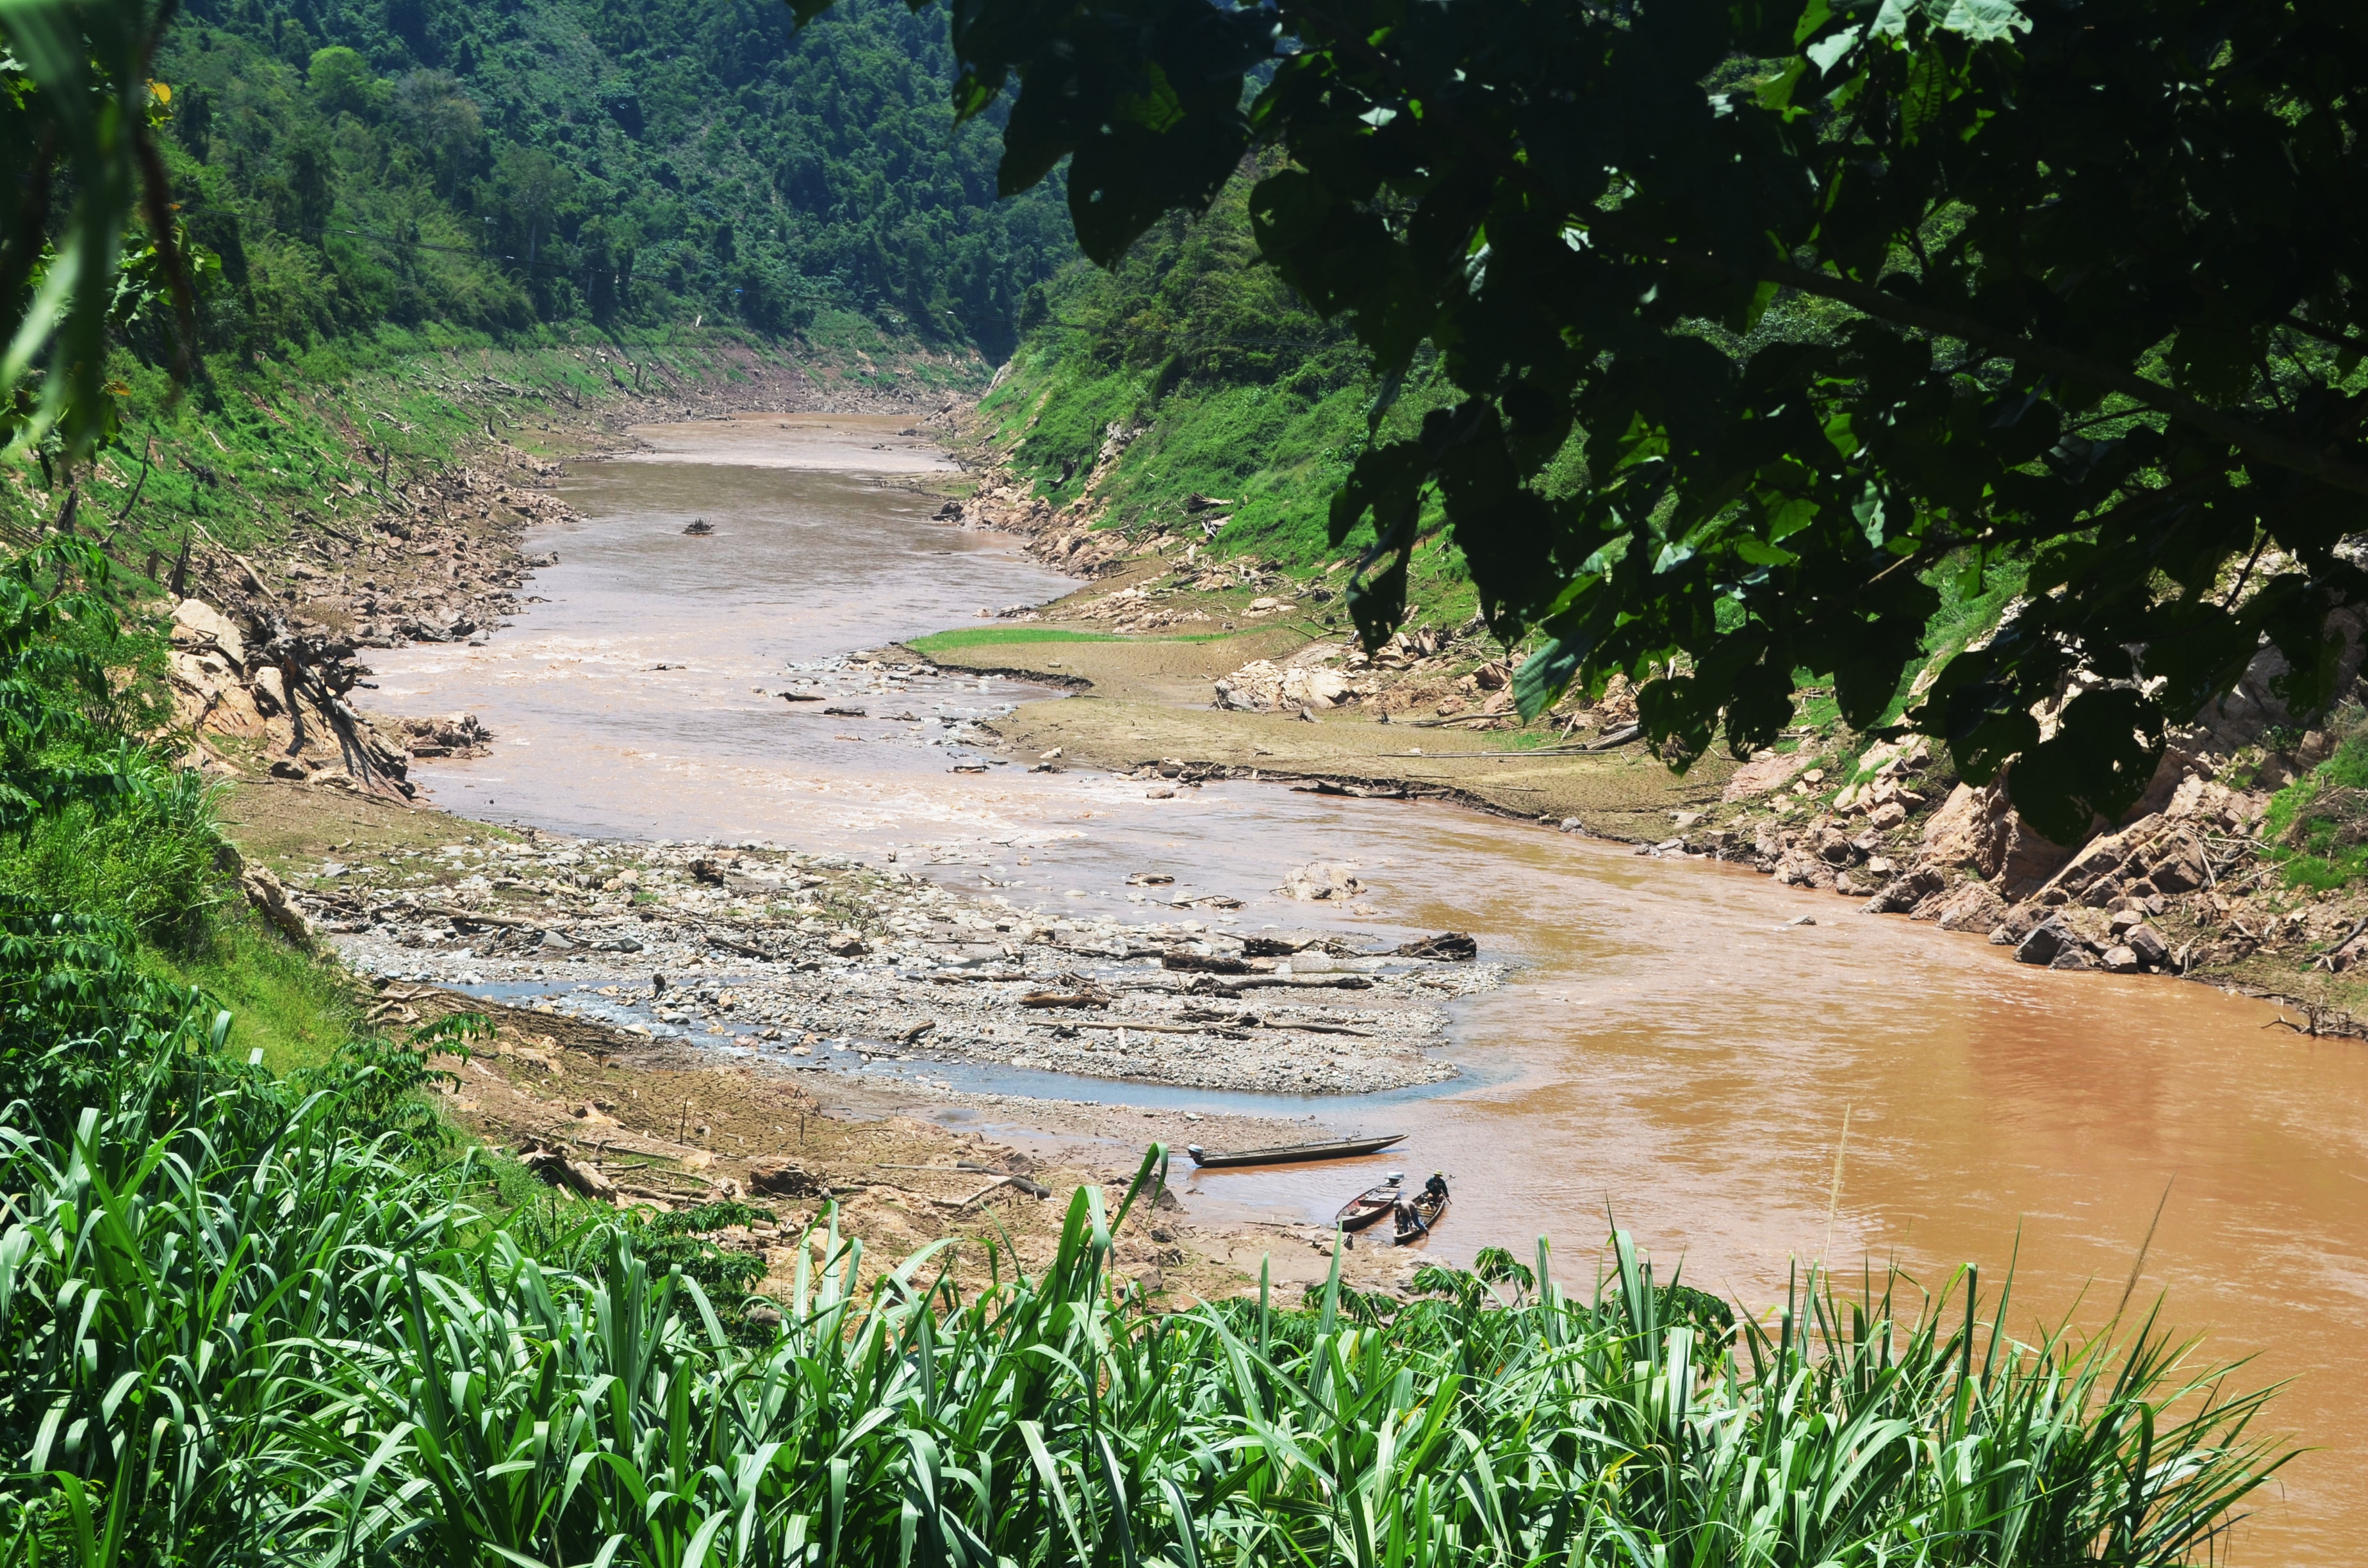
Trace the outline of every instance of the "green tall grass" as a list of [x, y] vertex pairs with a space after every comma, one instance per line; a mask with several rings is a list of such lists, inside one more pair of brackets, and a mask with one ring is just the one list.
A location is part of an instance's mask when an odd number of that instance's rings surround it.
[[641, 1261], [634, 1224], [616, 1219], [543, 1237], [540, 1257], [473, 1206], [471, 1167], [416, 1171], [393, 1140], [348, 1124], [326, 1092], [302, 1098], [257, 1073], [208, 1068], [219, 1052], [184, 1033], [53, 1144], [6, 1135], [0, 1322], [11, 1369], [0, 1413], [13, 1471], [0, 1499], [0, 1562], [644, 1564], [1349, 1563], [2173, 1563], [2207, 1555], [2281, 1456], [2247, 1436], [2263, 1395], [2226, 1396], [2147, 1320], [2112, 1339], [2011, 1342], [1967, 1275], [1958, 1311], [1798, 1289], [1773, 1327], [1725, 1345], [1660, 1317], [1668, 1296], [1624, 1234], [1603, 1288], [1576, 1299], [1549, 1283], [1534, 1300], [1454, 1292], [1360, 1323], [1342, 1312], [1338, 1282], [1293, 1334], [1273, 1308], [1160, 1313], [1108, 1274], [1112, 1234], [1164, 1172], [1156, 1148], [1114, 1214], [1093, 1187], [1074, 1196], [1052, 1267], [960, 1298], [934, 1248], [858, 1290], [862, 1247], [828, 1223], [808, 1240], [772, 1338], [743, 1347], [695, 1282]]

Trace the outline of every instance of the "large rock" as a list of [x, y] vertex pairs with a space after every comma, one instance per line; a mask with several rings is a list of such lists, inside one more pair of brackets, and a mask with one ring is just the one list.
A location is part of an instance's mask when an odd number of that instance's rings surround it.
[[1997, 887], [2003, 898], [2017, 903], [2042, 889], [2072, 858], [2077, 847], [2055, 845], [2027, 825], [2019, 815], [2010, 812], [2006, 816], [1998, 856]]
[[2007, 907], [1992, 890], [1979, 882], [1967, 882], [1956, 893], [1944, 900], [1930, 915], [1943, 930], [1987, 932], [1998, 926], [2007, 915]]
[[2058, 921], [2047, 920], [2032, 928], [2016, 945], [2014, 956], [2018, 962], [2038, 965], [2051, 965], [2065, 953], [2080, 948], [2078, 938]]
[[1918, 860], [1944, 870], [1967, 869], [1987, 880], [1998, 873], [2007, 806], [2002, 791], [1960, 784], [1925, 824]]
[[2040, 893], [2050, 903], [2075, 903], [2100, 908], [2110, 903], [2128, 876], [2134, 857], [2162, 830], [2160, 818], [2149, 816], [2122, 832], [2100, 835], [2085, 846], [2062, 867]]
[[212, 643], [243, 671], [247, 657], [242, 633], [230, 619], [205, 602], [193, 597], [181, 599], [174, 609], [172, 640], [176, 645], [187, 646]]
[[1303, 650], [1282, 665], [1260, 658], [1244, 665], [1214, 682], [1214, 707], [1242, 711], [1295, 710], [1302, 709], [1325, 709], [1337, 705], [1354, 689], [1349, 680], [1338, 671], [1321, 666], [1342, 651], [1337, 645], [1318, 643]]
[[1918, 861], [1946, 869], [1967, 869], [1989, 882], [2006, 902], [2017, 903], [2041, 891], [2073, 858], [2079, 846], [2057, 846], [2035, 832], [2012, 811], [2002, 778], [1978, 790], [1961, 784], [1926, 823]]
[[1354, 875], [1355, 866], [1347, 862], [1314, 861], [1288, 872], [1279, 892], [1293, 899], [1304, 901], [1338, 901], [1349, 898], [1364, 891], [1364, 884]]
[[2131, 928], [2123, 935], [2123, 944], [2132, 951], [2138, 960], [2149, 968], [2162, 968], [2169, 962], [2170, 954], [2166, 939], [2151, 926], [2141, 924]]
[[2146, 869], [2146, 878], [2157, 892], [2172, 895], [2199, 890], [2206, 884], [2208, 873], [2205, 848], [2192, 831], [2181, 827], [2164, 836], [2150, 848]]
[[1936, 869], [1927, 867], [1912, 870], [1896, 877], [1878, 891], [1863, 907], [1870, 914], [1908, 913], [1926, 899], [1943, 891], [1946, 878]]

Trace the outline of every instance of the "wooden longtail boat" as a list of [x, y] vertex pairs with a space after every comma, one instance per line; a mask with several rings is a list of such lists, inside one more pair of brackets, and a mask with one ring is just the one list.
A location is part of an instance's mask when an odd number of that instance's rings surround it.
[[1186, 1148], [1197, 1167], [1225, 1168], [1275, 1165], [1354, 1156], [1376, 1153], [1404, 1140], [1406, 1134], [1399, 1133], [1227, 1153], [1208, 1151], [1194, 1143]]
[[1400, 1245], [1408, 1244], [1426, 1239], [1444, 1215], [1449, 1206], [1449, 1196], [1443, 1192], [1435, 1194], [1426, 1190], [1416, 1193], [1409, 1202], [1406, 1212], [1402, 1212], [1395, 1233], [1395, 1243]]
[[1351, 1199], [1340, 1209], [1336, 1216], [1336, 1226], [1344, 1232], [1354, 1233], [1366, 1229], [1392, 1212], [1404, 1195], [1402, 1173], [1394, 1173], [1382, 1184], [1370, 1188]]

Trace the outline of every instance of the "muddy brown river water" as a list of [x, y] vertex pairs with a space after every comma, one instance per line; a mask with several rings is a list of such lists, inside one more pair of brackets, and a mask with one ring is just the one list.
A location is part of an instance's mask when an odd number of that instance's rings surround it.
[[[2234, 1540], [2237, 1563], [2353, 1563], [2368, 1533], [2368, 1393], [2351, 1359], [2368, 1328], [2368, 1047], [2265, 1028], [2272, 1010], [2191, 983], [2030, 970], [1994, 949], [1714, 864], [1642, 860], [1619, 847], [1422, 803], [1340, 801], [1236, 782], [1147, 801], [1143, 786], [1092, 774], [954, 773], [929, 727], [805, 716], [778, 698], [785, 666], [942, 628], [1068, 586], [1000, 540], [928, 520], [937, 500], [906, 486], [946, 465], [892, 420], [766, 416], [651, 429], [652, 453], [584, 467], [563, 488], [585, 519], [534, 541], [562, 557], [529, 589], [546, 599], [483, 647], [431, 646], [374, 655], [389, 710], [474, 710], [501, 739], [494, 757], [421, 770], [441, 805], [577, 834], [768, 840], [873, 856], [930, 845], [993, 868], [1015, 903], [1126, 913], [1129, 872], [1164, 869], [1245, 900], [1236, 927], [1311, 920], [1271, 892], [1285, 868], [1314, 858], [1352, 860], [1373, 891], [1337, 924], [1376, 931], [1467, 929], [1516, 971], [1508, 986], [1458, 1004], [1451, 1057], [1472, 1074], [1432, 1098], [1322, 1108], [1328, 1126], [1406, 1126], [1401, 1154], [1319, 1171], [1198, 1173], [1187, 1195], [1203, 1211], [1320, 1219], [1383, 1168], [1450, 1172], [1458, 1199], [1433, 1249], [1451, 1258], [1551, 1233], [1566, 1277], [1591, 1278], [1607, 1212], [1692, 1282], [1759, 1304], [1780, 1293], [1793, 1260], [1897, 1265], [1936, 1288], [1965, 1260], [1995, 1281], [2017, 1257], [2015, 1325], [2109, 1313], [2162, 1206], [2137, 1290], [2218, 1357], [2255, 1356], [2240, 1379], [2294, 1381], [2271, 1409], [2276, 1428], [2310, 1446]], [[916, 689], [926, 709], [978, 713], [1053, 694], [997, 680]]]

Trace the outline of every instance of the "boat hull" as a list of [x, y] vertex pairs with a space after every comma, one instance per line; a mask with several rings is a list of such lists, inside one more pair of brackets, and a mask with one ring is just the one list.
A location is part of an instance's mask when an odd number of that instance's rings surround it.
[[1405, 1140], [1406, 1133], [1228, 1153], [1189, 1147], [1187, 1151], [1196, 1165], [1204, 1168], [1231, 1168], [1292, 1164], [1375, 1153]]
[[1336, 1216], [1336, 1226], [1344, 1232], [1356, 1233], [1370, 1228], [1393, 1212], [1402, 1193], [1395, 1187], [1378, 1187], [1360, 1196], [1342, 1207]]

